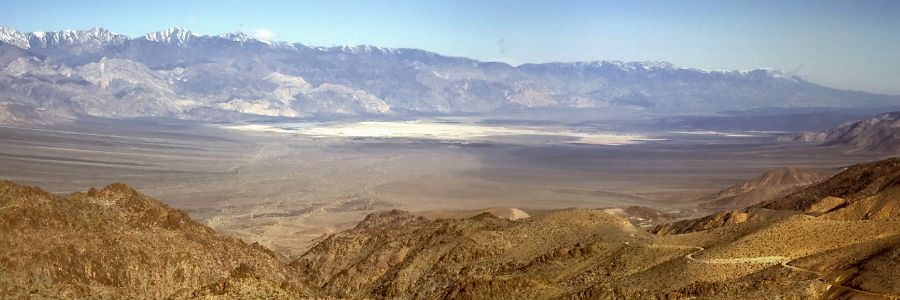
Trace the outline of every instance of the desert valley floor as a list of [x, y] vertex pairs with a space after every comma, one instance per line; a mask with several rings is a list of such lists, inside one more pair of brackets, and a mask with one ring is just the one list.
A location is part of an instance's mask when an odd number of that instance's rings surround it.
[[546, 142], [542, 135], [472, 141], [448, 141], [414, 138], [367, 138], [311, 137], [287, 133], [228, 130], [214, 124], [147, 122], [110, 123], [95, 120], [61, 128], [46, 129], [0, 128], [0, 177], [23, 184], [38, 186], [60, 195], [121, 181], [152, 197], [190, 214], [191, 218], [225, 234], [261, 244], [285, 256], [295, 258], [327, 234], [352, 227], [371, 212], [397, 209], [436, 215], [450, 211], [505, 207], [516, 208], [532, 213], [567, 208], [607, 208], [639, 205], [654, 208], [679, 217], [697, 217], [713, 212], [698, 210], [692, 200], [782, 166], [814, 167], [836, 173], [843, 166], [881, 158], [869, 155], [845, 155], [839, 150], [801, 143], [779, 143], [767, 136], [657, 133], [652, 140], [623, 145], [574, 144]]

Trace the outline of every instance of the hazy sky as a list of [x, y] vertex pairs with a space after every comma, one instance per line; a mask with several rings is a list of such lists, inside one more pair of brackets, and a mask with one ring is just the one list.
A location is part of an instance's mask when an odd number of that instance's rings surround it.
[[835, 87], [900, 95], [900, 1], [692, 1], [326, 1], [316, 2], [294, 1], [176, 1], [158, 0], [141, 3], [134, 1], [51, 1], [1, 0], [0, 24], [24, 31], [46, 31], [64, 29], [85, 29], [97, 26], [131, 36], [179, 25], [199, 33], [214, 34], [238, 30], [272, 39], [321, 46], [352, 44], [421, 48], [443, 54], [506, 62], [514, 65], [531, 62], [609, 60], [664, 60], [680, 66], [710, 69], [745, 69], [767, 67], [789, 71], [814, 82]]

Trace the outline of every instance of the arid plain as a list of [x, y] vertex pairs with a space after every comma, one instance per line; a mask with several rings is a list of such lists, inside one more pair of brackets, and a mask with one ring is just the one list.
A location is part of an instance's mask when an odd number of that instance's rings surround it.
[[91, 121], [79, 123], [71, 128], [45, 129], [0, 128], [0, 174], [4, 179], [41, 187], [60, 195], [121, 181], [175, 208], [186, 210], [192, 218], [220, 232], [264, 245], [288, 258], [296, 257], [327, 234], [349, 228], [374, 211], [397, 209], [415, 212], [462, 211], [499, 207], [516, 208], [533, 213], [566, 208], [610, 208], [632, 206], [650, 207], [680, 217], [702, 216], [712, 211], [698, 211], [693, 200], [778, 167], [795, 166], [837, 171], [846, 165], [878, 159], [869, 155], [844, 155], [840, 150], [820, 147], [810, 144], [777, 142], [765, 133], [757, 136], [657, 132], [645, 135], [648, 140], [622, 145], [610, 145], [556, 142], [554, 136], [516, 135], [470, 139], [350, 137], [316, 137], [291, 133], [228, 130], [214, 124], [148, 121], [118, 122]]

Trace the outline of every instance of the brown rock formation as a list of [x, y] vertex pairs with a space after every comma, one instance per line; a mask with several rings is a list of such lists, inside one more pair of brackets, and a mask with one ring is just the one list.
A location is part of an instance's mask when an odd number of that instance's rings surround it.
[[282, 295], [294, 297], [308, 294], [297, 280], [297, 276], [271, 252], [257, 245], [249, 245], [239, 240], [217, 236], [212, 230], [191, 220], [184, 212], [173, 209], [141, 194], [122, 184], [114, 184], [100, 190], [91, 189], [88, 193], [76, 193], [65, 199], [34, 188], [0, 180], [0, 291], [0, 297], [9, 298], [45, 297], [50, 298], [182, 298], [202, 295], [230, 297], [244, 293], [277, 296]]
[[733, 209], [743, 208], [754, 204], [779, 198], [808, 186], [822, 182], [831, 176], [828, 172], [816, 169], [789, 167], [769, 171], [753, 179], [732, 186], [712, 195], [702, 198], [700, 206], [712, 208]]

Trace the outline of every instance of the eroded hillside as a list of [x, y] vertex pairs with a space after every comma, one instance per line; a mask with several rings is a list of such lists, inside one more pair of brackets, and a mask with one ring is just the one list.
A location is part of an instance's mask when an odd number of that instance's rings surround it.
[[769, 171], [755, 178], [732, 186], [719, 192], [700, 199], [702, 207], [727, 208], [733, 209], [742, 208], [758, 203], [776, 199], [793, 192], [828, 179], [829, 173], [823, 170], [804, 168], [787, 167]]
[[76, 193], [69, 197], [59, 197], [35, 188], [0, 180], [0, 275], [0, 297], [5, 298], [191, 298], [203, 296], [233, 298], [242, 295], [255, 295], [261, 297], [290, 298], [312, 295], [299, 280], [297, 273], [284, 265], [277, 255], [257, 245], [249, 245], [239, 240], [219, 236], [209, 228], [192, 221], [184, 212], [170, 208], [121, 184], [114, 184], [100, 190], [92, 189], [86, 193]]
[[428, 218], [399, 210], [372, 214], [352, 229], [329, 235], [296, 259], [286, 260], [263, 247], [216, 235], [211, 229], [193, 222], [184, 214], [119, 184], [64, 198], [8, 182], [0, 183], [2, 259], [1, 290], [6, 297], [39, 296], [73, 298], [187, 298], [208, 296], [230, 298], [504, 298], [689, 298], [716, 299], [781, 297], [794, 298], [900, 297], [900, 285], [897, 278], [900, 232], [897, 188], [900, 158], [854, 166], [826, 181], [787, 196], [749, 208], [655, 227], [652, 234], [605, 209], [574, 209], [517, 214], [515, 220], [495, 216], [490, 212], [455, 218]]

